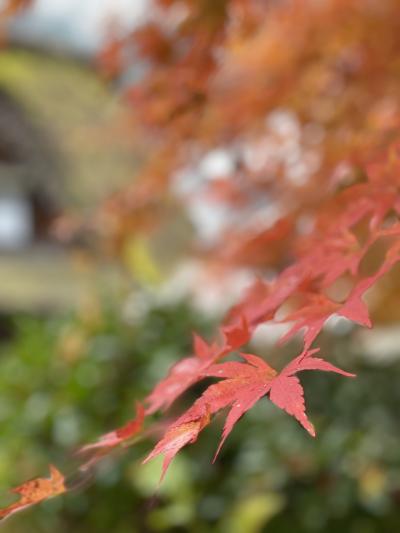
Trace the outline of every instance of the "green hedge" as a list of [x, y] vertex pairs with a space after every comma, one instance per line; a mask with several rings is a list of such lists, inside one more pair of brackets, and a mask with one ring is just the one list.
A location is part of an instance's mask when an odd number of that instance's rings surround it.
[[[291, 419], [267, 401], [262, 401], [240, 421], [225, 445], [216, 464], [211, 465], [223, 419], [217, 419], [201, 436], [197, 444], [184, 450], [173, 463], [161, 488], [157, 489], [160, 460], [141, 467], [140, 463], [152, 442], [144, 442], [104, 461], [91, 477], [76, 478], [76, 490], [12, 517], [3, 524], [4, 532], [79, 533], [170, 531], [252, 533], [263, 531], [284, 533], [322, 531], [327, 532], [376, 533], [397, 531], [400, 518], [400, 428], [398, 412], [400, 393], [396, 383], [400, 375], [400, 362], [385, 368], [369, 367], [351, 348], [347, 338], [333, 344], [341, 355], [340, 364], [348, 357], [347, 367], [360, 374], [356, 381], [325, 374], [303, 375], [309, 412], [319, 434], [315, 441]], [[151, 309], [140, 321], [129, 324], [122, 318], [117, 307], [96, 306], [69, 317], [13, 317], [11, 337], [0, 345], [0, 422], [1, 426], [0, 475], [3, 505], [9, 503], [7, 488], [33, 476], [45, 474], [48, 463], [55, 463], [63, 472], [72, 472], [75, 466], [74, 451], [79, 444], [89, 442], [132, 416], [134, 401], [143, 398], [172, 362], [189, 352], [191, 340], [186, 333], [192, 329], [209, 332], [211, 325], [185, 304]], [[176, 410], [191, 400], [190, 393]]]

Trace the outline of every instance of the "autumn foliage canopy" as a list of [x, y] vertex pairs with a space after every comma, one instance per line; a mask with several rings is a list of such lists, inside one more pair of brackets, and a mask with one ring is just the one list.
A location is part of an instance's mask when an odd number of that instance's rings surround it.
[[[85, 470], [117, 447], [125, 445], [151, 425], [151, 414], [166, 410], [189, 388], [208, 377], [214, 380], [188, 409], [172, 422], [145, 460], [164, 455], [163, 476], [174, 456], [185, 446], [192, 443], [220, 410], [228, 410], [218, 451], [240, 418], [264, 397], [296, 419], [313, 437], [317, 433], [306, 412], [300, 376], [303, 371], [329, 371], [349, 377], [355, 376], [328, 363], [330, 353], [319, 353], [318, 336], [328, 319], [336, 315], [367, 328], [372, 326], [365, 296], [400, 260], [400, 3], [396, 0], [267, 1], [263, 0], [158, 0], [150, 21], [129, 35], [113, 35], [98, 57], [99, 68], [109, 80], [119, 76], [138, 62], [145, 66], [138, 80], [127, 85], [124, 93], [147, 153], [139, 174], [129, 187], [110, 198], [96, 216], [102, 233], [119, 250], [132, 233], [152, 231], [166, 219], [168, 201], [185, 172], [195, 172], [209, 152], [217, 149], [229, 155], [232, 165], [227, 173], [203, 181], [195, 192], [180, 194], [178, 201], [184, 206], [196, 193], [210, 206], [223, 206], [227, 214], [225, 226], [211, 243], [196, 242], [192, 250], [211, 278], [246, 271], [254, 280], [225, 318], [213, 340], [193, 335], [193, 353], [173, 366], [168, 373], [138, 405], [135, 419], [79, 450]], [[260, 356], [246, 350], [256, 328], [266, 323], [288, 325], [276, 349], [295, 337], [302, 342], [298, 353], [287, 365], [275, 370]], [[47, 497], [60, 492], [60, 483], [46, 483]], [[3, 511], [2, 516], [15, 511], [15, 505]], [[28, 504], [24, 495], [19, 506]]]

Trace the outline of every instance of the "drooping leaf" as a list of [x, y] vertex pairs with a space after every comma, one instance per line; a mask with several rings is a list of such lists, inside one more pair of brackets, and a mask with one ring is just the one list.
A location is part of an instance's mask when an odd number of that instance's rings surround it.
[[148, 407], [145, 414], [150, 414], [160, 409], [166, 409], [182, 394], [191, 386], [204, 377], [204, 374], [209, 367], [221, 358], [231, 351], [234, 351], [241, 347], [249, 341], [251, 333], [244, 317], [239, 323], [221, 328], [222, 344], [213, 343], [210, 345], [198, 335], [194, 333], [193, 340], [194, 356], [185, 358], [172, 367], [167, 377], [158, 383], [146, 400]]
[[224, 352], [234, 351], [248, 343], [251, 337], [251, 333], [246, 317], [242, 315], [239, 322], [232, 325], [226, 326], [221, 329], [224, 340], [223, 348], [222, 348]]
[[128, 422], [123, 426], [101, 436], [99, 438], [96, 442], [84, 446], [79, 449], [79, 453], [83, 453], [92, 450], [103, 448], [111, 448], [120, 444], [133, 437], [141, 431], [143, 424], [145, 413], [143, 406], [138, 401], [136, 408], [136, 417]]
[[224, 442], [241, 416], [246, 412], [259, 400], [268, 394], [272, 402], [298, 420], [301, 425], [314, 437], [315, 429], [306, 416], [303, 393], [303, 389], [295, 373], [306, 370], [318, 370], [335, 372], [351, 378], [355, 376], [340, 369], [320, 358], [312, 357], [320, 350], [316, 349], [304, 352], [286, 366], [279, 374], [262, 359], [256, 355], [242, 353], [241, 356], [245, 362], [230, 361], [210, 366], [205, 372], [205, 376], [221, 378], [220, 382], [210, 385], [188, 410], [171, 425], [166, 434], [146, 459], [146, 461], [160, 454], [164, 454], [165, 458], [163, 470], [163, 477], [172, 459], [182, 447], [194, 441], [204, 426], [204, 419], [208, 422], [211, 415], [226, 407], [230, 407], [224, 426], [221, 440], [214, 459], [216, 458]]
[[136, 417], [128, 422], [123, 426], [105, 434], [99, 437], [96, 442], [82, 446], [77, 452], [78, 455], [93, 453], [85, 463], [80, 466], [80, 470], [86, 470], [112, 451], [118, 446], [131, 439], [139, 433], [141, 432], [145, 416], [145, 410], [141, 403], [137, 402], [136, 407]]
[[294, 374], [306, 370], [318, 370], [334, 372], [338, 373], [347, 377], [354, 377], [354, 374], [349, 373], [342, 370], [322, 359], [313, 357], [313, 353], [318, 353], [319, 349], [314, 349], [302, 354], [288, 364], [272, 382], [269, 396], [271, 401], [290, 415], [295, 417], [304, 428], [313, 436], [315, 436], [315, 430], [313, 425], [308, 419], [305, 411], [304, 394], [303, 388], [298, 378]]
[[0, 519], [4, 519], [26, 508], [39, 503], [50, 498], [66, 492], [65, 479], [62, 473], [57, 468], [50, 464], [50, 478], [36, 478], [28, 481], [12, 489], [10, 491], [20, 496], [20, 500], [0, 510]]
[[160, 482], [161, 482], [172, 460], [182, 447], [190, 443], [195, 443], [200, 432], [210, 421], [210, 416], [207, 410], [199, 419], [175, 426], [175, 424], [169, 428], [164, 436], [157, 444], [150, 454], [145, 459], [143, 463], [147, 462], [158, 455], [163, 454], [164, 458]]
[[166, 377], [158, 383], [146, 400], [147, 405], [146, 414], [151, 414], [160, 409], [165, 410], [182, 394], [191, 386], [199, 380], [205, 369], [216, 361], [221, 356], [221, 350], [215, 345], [208, 345], [200, 336], [194, 335], [194, 355], [181, 360], [173, 366]]
[[290, 329], [279, 341], [281, 344], [292, 338], [299, 330], [304, 329], [304, 349], [308, 350], [321, 330], [326, 320], [339, 308], [339, 304], [334, 302], [322, 294], [306, 295], [306, 300], [305, 305], [302, 305], [294, 312], [285, 317], [281, 322], [295, 322]]

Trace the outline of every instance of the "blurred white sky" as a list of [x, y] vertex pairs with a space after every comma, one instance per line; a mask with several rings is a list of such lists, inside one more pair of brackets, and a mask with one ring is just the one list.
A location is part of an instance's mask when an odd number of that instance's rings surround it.
[[34, 0], [33, 8], [18, 17], [14, 25], [14, 30], [20, 36], [24, 36], [28, 40], [49, 43], [75, 49], [81, 51], [90, 52], [96, 49], [103, 37], [106, 22], [110, 17], [115, 18], [123, 25], [130, 26], [133, 22], [140, 21], [145, 12], [150, 0]]

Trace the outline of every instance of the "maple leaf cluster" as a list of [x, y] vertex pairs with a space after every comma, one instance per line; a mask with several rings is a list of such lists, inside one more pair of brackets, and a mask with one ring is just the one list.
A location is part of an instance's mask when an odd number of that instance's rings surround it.
[[[219, 149], [232, 156], [233, 167], [207, 181], [199, 192], [211, 205], [221, 203], [235, 215], [217, 241], [200, 253], [211, 263], [222, 263], [224, 268], [248, 267], [258, 272], [271, 266], [279, 270], [294, 258], [292, 252], [304, 220], [313, 219], [323, 202], [338, 189], [362, 179], [366, 165], [398, 137], [400, 114], [398, 67], [400, 4], [395, 0], [363, 3], [356, 0], [328, 0], [324, 2], [262, 2], [258, 0], [188, 1], [158, 1], [149, 23], [130, 33], [114, 36], [99, 57], [99, 64], [109, 76], [142, 62], [146, 67], [136, 83], [128, 83], [124, 97], [131, 109], [148, 157], [132, 185], [114, 196], [104, 205], [99, 222], [119, 246], [136, 231], [148, 230], [148, 215], [163, 224], [162, 211], [156, 209], [169, 195], [171, 183], [182, 169], [192, 168], [195, 174], [198, 163], [212, 149]], [[278, 210], [276, 225], [268, 220], [266, 208], [273, 204]], [[181, 201], [184, 205], [190, 200], [185, 196]]]
[[[400, 145], [393, 145], [385, 156], [367, 167], [367, 179], [365, 183], [348, 188], [325, 205], [305, 248], [300, 252], [296, 262], [285, 269], [270, 283], [257, 279], [241, 302], [232, 309], [227, 318], [229, 326], [222, 330], [224, 342], [208, 346], [195, 336], [195, 356], [177, 363], [163, 381], [159, 383], [147, 399], [150, 405], [149, 414], [157, 408], [166, 408], [192, 384], [206, 377], [221, 378], [219, 382], [208, 387], [194, 404], [169, 427], [165, 435], [145, 461], [159, 454], [165, 454], [164, 472], [175, 455], [183, 446], [196, 440], [199, 433], [211, 421], [211, 415], [227, 407], [231, 408], [227, 416], [219, 449], [240, 417], [265, 395], [279, 407], [296, 418], [313, 437], [315, 431], [305, 412], [302, 386], [295, 374], [304, 370], [317, 370], [332, 371], [347, 376], [353, 376], [314, 356], [320, 349], [311, 347], [327, 320], [336, 314], [364, 326], [372, 327], [364, 294], [400, 260], [399, 231]], [[242, 348], [249, 340], [256, 327], [269, 322], [287, 323], [290, 330], [280, 339], [279, 344], [286, 342], [300, 331], [303, 341], [303, 348], [300, 354], [279, 373], [255, 354], [240, 353], [245, 362], [231, 361], [216, 363], [229, 354]], [[385, 241], [385, 251], [380, 265], [372, 274], [364, 275], [361, 271], [360, 264], [378, 240]], [[349, 285], [346, 296], [339, 300], [327, 295], [337, 280], [345, 277]], [[277, 318], [278, 311], [290, 301], [293, 309], [283, 318]], [[362, 226], [366, 235], [357, 239], [356, 229]], [[235, 342], [230, 341], [226, 331], [235, 338]]]
[[[212, 147], [222, 147], [235, 157], [235, 169], [204, 187], [208, 202], [221, 202], [241, 216], [201, 256], [206, 265], [218, 265], [224, 272], [247, 267], [255, 279], [239, 302], [227, 313], [214, 339], [208, 342], [195, 333], [192, 354], [176, 363], [137, 408], [137, 417], [78, 450], [84, 471], [115, 450], [130, 444], [156, 427], [147, 421], [155, 412], [168, 410], [188, 389], [204, 380], [214, 379], [194, 403], [165, 429], [164, 434], [144, 461], [164, 454], [163, 477], [174, 456], [185, 446], [193, 443], [218, 412], [228, 410], [217, 454], [240, 418], [264, 397], [295, 419], [313, 437], [316, 432], [306, 413], [303, 388], [297, 375], [303, 371], [326, 371], [353, 377], [320, 357], [316, 339], [329, 319], [336, 316], [366, 327], [373, 326], [366, 301], [367, 294], [400, 260], [400, 84], [398, 59], [400, 51], [400, 3], [396, 0], [373, 2], [338, 0], [290, 2], [264, 2], [257, 0], [184, 0], [158, 0], [155, 19], [132, 33], [112, 39], [98, 58], [107, 76], [115, 76], [129, 66], [129, 49], [147, 64], [142, 78], [126, 90], [126, 97], [149, 145], [149, 157], [135, 182], [104, 205], [99, 218], [119, 244], [136, 231], [146, 230], [161, 213], [156, 207], [169, 193], [176, 172], [186, 166], [196, 166]], [[278, 342], [278, 347], [295, 337], [302, 343], [298, 354], [279, 371], [247, 348], [257, 327], [266, 324], [287, 324], [287, 331]], [[63, 486], [38, 479], [39, 493], [27, 483], [20, 503], [2, 510], [2, 517], [59, 492]], [[257, 225], [252, 217], [266, 211], [272, 204], [279, 207], [277, 219]], [[182, 16], [172, 17], [177, 5], [182, 5]]]
[[[128, 88], [126, 96], [138, 121], [154, 139], [149, 163], [143, 167], [143, 178], [104, 207], [106, 215], [124, 222], [117, 225], [120, 240], [125, 232], [140, 231], [144, 208], [161, 199], [177, 169], [194, 162], [190, 153], [203, 154], [216, 145], [234, 153], [236, 170], [209, 183], [206, 197], [211, 202], [221, 202], [242, 213], [242, 225], [233, 224], [203, 256], [206, 262], [228, 269], [250, 267], [257, 276], [253, 284], [226, 317], [217, 339], [209, 344], [195, 335], [193, 355], [178, 362], [146, 398], [146, 415], [169, 408], [189, 387], [210, 376], [221, 380], [207, 388], [195, 403], [173, 423], [145, 461], [161, 453], [165, 456], [164, 473], [174, 455], [185, 445], [193, 442], [218, 410], [229, 408], [221, 445], [241, 416], [264, 396], [298, 420], [312, 436], [316, 432], [306, 416], [302, 388], [296, 374], [303, 370], [326, 370], [349, 375], [316, 356], [318, 349], [312, 346], [329, 317], [340, 316], [364, 326], [372, 327], [364, 295], [399, 261], [400, 157], [399, 133], [400, 107], [396, 52], [400, 50], [400, 4], [394, 0], [368, 4], [352, 1], [263, 3], [256, 0], [192, 1], [183, 2], [185, 15], [168, 27], [165, 22], [176, 1], [158, 1], [159, 16], [135, 32], [111, 42], [111, 54], [99, 56], [101, 65], [109, 73], [123, 69], [132, 43], [149, 67], [140, 82]], [[279, 373], [255, 354], [241, 353], [242, 362], [225, 360], [245, 347], [258, 325], [266, 323], [287, 323], [288, 329], [278, 343], [282, 344], [300, 334], [303, 342], [301, 353]], [[307, 179], [295, 181], [284, 152], [285, 142], [294, 150], [313, 156], [319, 162], [306, 168]], [[274, 224], [246, 224], [252, 212], [262, 213], [263, 201], [266, 208], [273, 201], [281, 207], [281, 215]], [[275, 109], [288, 109], [297, 119], [283, 132], [273, 124]], [[364, 266], [378, 242], [385, 249], [377, 269], [366, 273]], [[276, 277], [265, 280], [264, 271], [275, 267]], [[304, 219], [311, 221], [311, 229], [305, 233], [300, 230]], [[337, 285], [345, 281], [347, 292], [339, 295]], [[165, 142], [160, 146], [157, 139], [161, 134]], [[260, 147], [269, 155], [260, 158]]]

